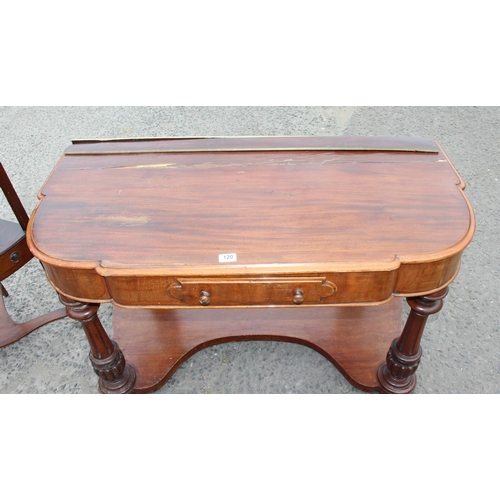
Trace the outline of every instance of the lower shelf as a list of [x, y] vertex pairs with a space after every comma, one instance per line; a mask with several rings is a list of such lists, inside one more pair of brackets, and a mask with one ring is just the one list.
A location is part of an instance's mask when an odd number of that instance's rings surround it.
[[402, 304], [400, 299], [394, 298], [390, 302], [378, 306], [291, 308], [183, 309], [174, 310], [113, 308], [113, 337], [120, 347], [127, 361], [137, 369], [137, 381], [134, 392], [139, 393], [153, 392], [163, 386], [181, 364], [194, 353], [208, 346], [231, 341], [267, 340], [291, 342], [309, 346], [323, 355], [333, 363], [352, 385], [364, 391], [375, 392], [379, 389], [376, 373], [380, 364], [384, 362], [392, 340], [401, 334], [401, 324]]

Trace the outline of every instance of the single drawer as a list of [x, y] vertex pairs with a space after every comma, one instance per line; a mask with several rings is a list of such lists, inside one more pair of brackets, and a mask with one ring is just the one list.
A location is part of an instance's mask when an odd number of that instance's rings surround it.
[[337, 286], [323, 277], [261, 277], [257, 278], [215, 278], [209, 279], [179, 278], [168, 287], [168, 293], [182, 305], [193, 306], [218, 306], [283, 305], [319, 304], [337, 292]]
[[23, 266], [33, 258], [33, 256], [28, 248], [26, 240], [23, 235], [21, 239], [4, 251], [4, 255], [0, 259], [0, 280], [1, 282]]

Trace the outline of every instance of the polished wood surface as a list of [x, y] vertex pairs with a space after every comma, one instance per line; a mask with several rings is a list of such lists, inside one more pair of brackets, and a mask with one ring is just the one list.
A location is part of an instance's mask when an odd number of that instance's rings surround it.
[[172, 310], [150, 309], [133, 310], [113, 307], [113, 339], [119, 344], [128, 363], [136, 368], [138, 380], [133, 392], [141, 393], [154, 391], [164, 385], [182, 363], [193, 354], [203, 348], [224, 342], [261, 340], [280, 341], [302, 344], [317, 351], [331, 361], [354, 386], [366, 392], [375, 392], [381, 390], [377, 377], [377, 368], [383, 363], [392, 340], [399, 335], [401, 327], [401, 299], [395, 298], [388, 303], [377, 307], [281, 308], [211, 309]]
[[423, 297], [411, 298], [406, 299], [411, 309], [402, 332], [400, 336], [394, 339], [387, 354], [386, 363], [382, 363], [378, 369], [377, 376], [380, 385], [379, 390], [381, 392], [401, 394], [413, 392], [416, 385], [416, 378], [415, 373], [418, 367], [422, 353], [420, 342], [428, 316], [439, 312], [443, 306], [443, 300], [448, 292], [448, 287], [438, 292]]
[[[31, 251], [45, 263], [49, 279], [60, 292], [74, 299], [93, 302], [112, 301], [125, 306], [192, 306], [168, 292], [180, 284], [178, 278], [201, 277], [250, 279], [254, 276], [323, 278], [338, 287], [335, 293], [316, 301], [316, 305], [387, 301], [394, 293], [406, 296], [427, 294], [448, 285], [459, 271], [460, 255], [474, 234], [474, 215], [463, 193], [464, 183], [436, 142], [421, 139], [353, 138], [296, 138], [297, 148], [284, 151], [278, 148], [294, 144], [294, 140], [279, 138], [217, 139], [79, 143], [69, 147], [41, 191], [40, 200], [27, 235]], [[218, 255], [236, 253], [237, 262], [218, 263]], [[277, 290], [275, 305], [290, 305], [281, 301]], [[218, 300], [224, 304], [231, 296], [227, 294]], [[194, 151], [180, 152], [185, 148], [187, 142]], [[245, 305], [255, 305], [251, 299]]]
[[[221, 138], [188, 138], [89, 140], [75, 141], [65, 152], [42, 189], [27, 233], [29, 248], [43, 263], [49, 280], [60, 295], [70, 317], [80, 321], [91, 346], [90, 360], [98, 377], [101, 393], [149, 392], [161, 386], [187, 356], [208, 345], [233, 340], [270, 339], [303, 343], [326, 355], [353, 384], [366, 391], [412, 393], [421, 352], [420, 341], [427, 316], [440, 308], [447, 288], [459, 271], [461, 257], [475, 230], [474, 213], [464, 193], [465, 185], [439, 144], [428, 139], [381, 137], [229, 137]], [[96, 315], [100, 302], [114, 302], [115, 335], [111, 341]], [[400, 336], [400, 299], [394, 296], [406, 297], [412, 309]]]
[[80, 321], [84, 330], [90, 345], [91, 351], [89, 357], [95, 372], [99, 377], [99, 389], [101, 393], [127, 393], [132, 391], [136, 381], [136, 372], [134, 367], [126, 362], [121, 350], [115, 341], [109, 338], [100, 321], [97, 315], [99, 304], [91, 304], [81, 303], [61, 295], [60, 300], [66, 308], [67, 314], [70, 318]]

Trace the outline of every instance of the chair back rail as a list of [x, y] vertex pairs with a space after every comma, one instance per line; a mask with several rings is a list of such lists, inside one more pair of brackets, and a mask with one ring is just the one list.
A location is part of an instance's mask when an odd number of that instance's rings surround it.
[[7, 200], [22, 229], [26, 232], [29, 219], [28, 215], [22, 204], [20, 199], [15, 190], [4, 168], [0, 162], [0, 186]]

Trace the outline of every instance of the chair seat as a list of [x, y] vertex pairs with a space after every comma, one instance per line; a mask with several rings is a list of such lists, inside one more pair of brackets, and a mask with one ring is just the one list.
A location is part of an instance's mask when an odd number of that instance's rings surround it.
[[[0, 219], [0, 281], [4, 280], [23, 266], [34, 257], [27, 246], [25, 233], [19, 224]], [[3, 297], [3, 293], [7, 293], [2, 285], [2, 293], [0, 293], [0, 348], [13, 343], [19, 340], [33, 331], [48, 323], [62, 318], [66, 316], [66, 312], [65, 308], [59, 309], [22, 323], [17, 323], [12, 320], [6, 309]]]
[[8, 249], [16, 244], [25, 234], [21, 227], [18, 223], [11, 222], [6, 220], [0, 219], [0, 253], [5, 253]]

